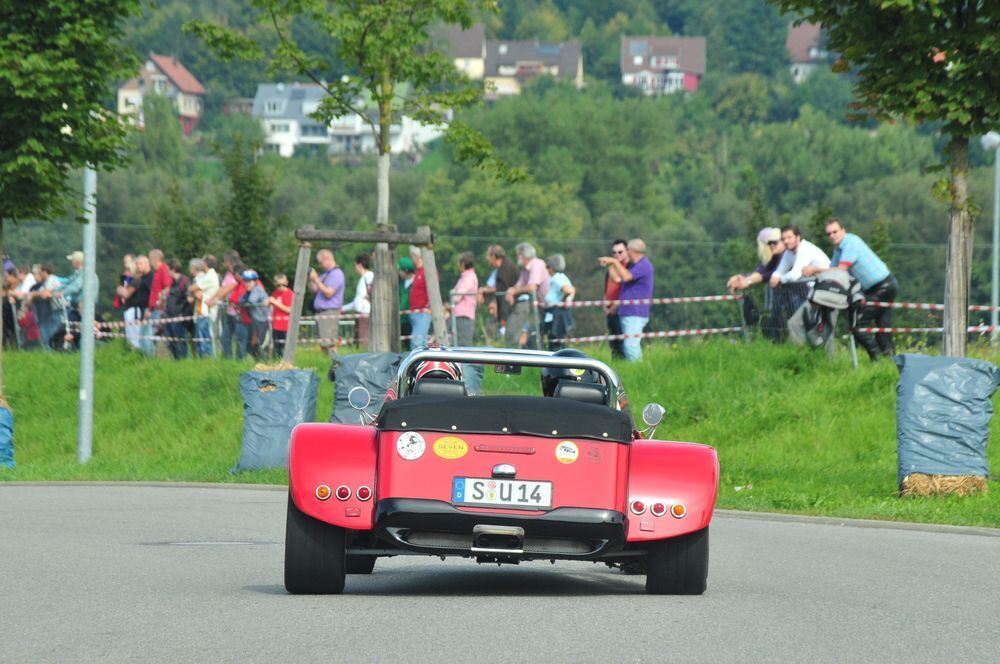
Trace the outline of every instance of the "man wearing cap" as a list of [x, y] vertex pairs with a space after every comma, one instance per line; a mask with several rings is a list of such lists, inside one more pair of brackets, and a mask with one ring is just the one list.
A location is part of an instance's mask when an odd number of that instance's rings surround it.
[[259, 360], [262, 356], [261, 349], [266, 339], [269, 323], [269, 297], [266, 291], [260, 283], [258, 273], [252, 269], [245, 269], [241, 275], [245, 291], [240, 297], [239, 304], [247, 313], [250, 319], [249, 342], [249, 349], [254, 358]]
[[[860, 283], [866, 301], [893, 302], [898, 294], [898, 282], [887, 266], [863, 240], [855, 234], [846, 232], [839, 219], [831, 218], [825, 223], [825, 233], [835, 248], [831, 262], [833, 269], [845, 270]], [[879, 333], [874, 336], [852, 330], [856, 341], [865, 348], [871, 359], [875, 360], [882, 356], [891, 356], [895, 353], [891, 333]], [[892, 308], [864, 307], [857, 318], [856, 327], [878, 327], [887, 328], [892, 326]], [[819, 270], [807, 268], [804, 273], [807, 277], [816, 274]]]
[[335, 349], [339, 335], [339, 321], [344, 295], [345, 277], [343, 271], [338, 267], [332, 251], [323, 249], [317, 252], [316, 258], [320, 271], [312, 269], [309, 275], [309, 288], [315, 295], [313, 306], [316, 316], [317, 329], [320, 339], [320, 348], [329, 353]]

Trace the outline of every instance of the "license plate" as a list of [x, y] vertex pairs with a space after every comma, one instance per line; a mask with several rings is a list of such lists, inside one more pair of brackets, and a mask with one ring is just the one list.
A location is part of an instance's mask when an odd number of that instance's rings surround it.
[[521, 509], [549, 509], [552, 504], [552, 482], [480, 478], [456, 477], [453, 481], [452, 503], [465, 505], [488, 506]]

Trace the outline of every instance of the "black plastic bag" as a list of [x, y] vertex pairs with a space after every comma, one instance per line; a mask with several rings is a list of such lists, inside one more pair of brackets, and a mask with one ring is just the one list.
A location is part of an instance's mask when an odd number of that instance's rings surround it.
[[297, 424], [315, 421], [319, 381], [318, 377], [312, 370], [287, 370], [283, 371], [248, 371], [240, 375], [240, 391], [244, 405], [244, 421], [241, 456], [233, 472], [267, 468], [288, 467], [288, 444], [292, 430]]

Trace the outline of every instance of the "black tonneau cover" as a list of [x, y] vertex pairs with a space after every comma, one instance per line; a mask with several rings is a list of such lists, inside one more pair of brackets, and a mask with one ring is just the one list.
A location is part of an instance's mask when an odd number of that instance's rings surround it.
[[443, 397], [418, 395], [385, 402], [377, 420], [378, 428], [388, 430], [415, 430], [456, 431], [468, 433], [516, 434], [562, 438], [585, 438], [623, 442], [632, 442], [632, 423], [629, 414], [608, 407], [578, 402], [570, 399], [520, 396]]

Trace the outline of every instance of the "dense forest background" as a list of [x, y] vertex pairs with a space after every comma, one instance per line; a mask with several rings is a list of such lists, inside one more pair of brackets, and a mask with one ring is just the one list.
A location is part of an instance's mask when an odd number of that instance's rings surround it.
[[[790, 18], [761, 0], [501, 0], [502, 14], [486, 21], [490, 37], [582, 41], [587, 85], [582, 91], [543, 77], [521, 94], [464, 111], [462, 117], [489, 137], [504, 158], [529, 172], [528, 181], [505, 185], [457, 162], [447, 146], [432, 144], [419, 162], [399, 160], [392, 175], [391, 221], [404, 231], [428, 222], [436, 234], [445, 287], [455, 281], [457, 252], [471, 248], [480, 258], [490, 242], [534, 241], [542, 254], [563, 252], [581, 297], [599, 297], [602, 277], [596, 261], [614, 237], [644, 237], [656, 266], [659, 295], [720, 294], [727, 275], [754, 266], [752, 237], [761, 226], [796, 222], [822, 247], [821, 221], [832, 214], [871, 242], [901, 280], [901, 300], [937, 302], [943, 295], [948, 206], [934, 195], [943, 144], [935, 127], [848, 122], [851, 76], [821, 71], [798, 86], [791, 81], [784, 43]], [[376, 206], [375, 160], [331, 161], [323, 157], [255, 155], [261, 131], [251, 119], [221, 114], [226, 97], [252, 96], [259, 82], [295, 79], [268, 72], [262, 63], [223, 63], [181, 28], [188, 19], [210, 19], [269, 38], [269, 26], [255, 24], [249, 3], [236, 0], [156, 0], [128, 25], [127, 45], [141, 55], [151, 52], [175, 55], [208, 87], [207, 114], [197, 132], [186, 139], [165, 100], [148, 102], [146, 130], [135, 135], [130, 168], [98, 175], [100, 308], [109, 307], [122, 254], [158, 246], [181, 259], [234, 246], [258, 258], [255, 266], [267, 275], [293, 269], [293, 229], [308, 223], [320, 228], [372, 228]], [[645, 99], [618, 83], [620, 38], [624, 34], [677, 34], [708, 37], [708, 72], [698, 93]], [[66, 254], [80, 246], [80, 229], [68, 220], [57, 224], [29, 223], [8, 231], [9, 252], [18, 263], [50, 260], [63, 272]], [[970, 188], [974, 202], [990, 210], [993, 160], [973, 140]], [[989, 217], [979, 224], [973, 276], [973, 301], [989, 301]], [[296, 36], [316, 54], [335, 52], [308, 24], [295, 25]], [[362, 247], [335, 247], [344, 267]], [[339, 76], [338, 63], [330, 58], [324, 76]]]

